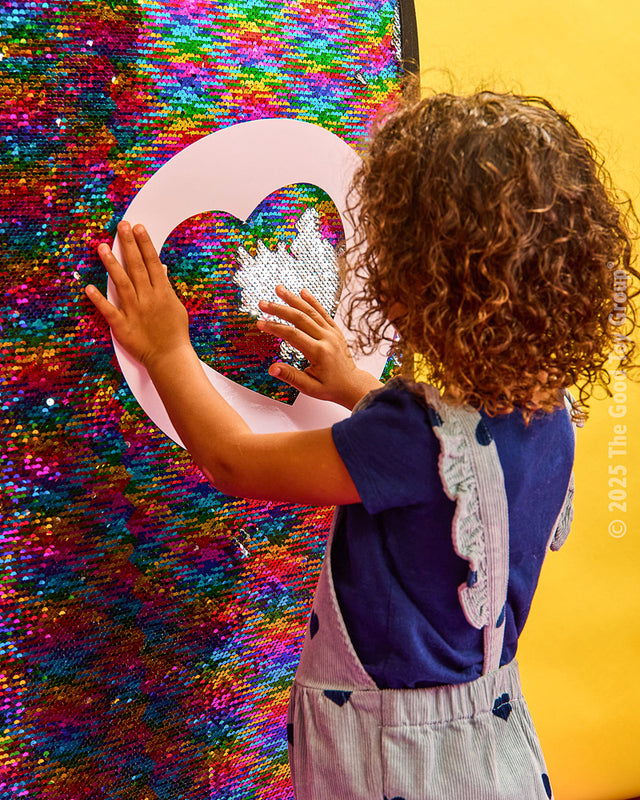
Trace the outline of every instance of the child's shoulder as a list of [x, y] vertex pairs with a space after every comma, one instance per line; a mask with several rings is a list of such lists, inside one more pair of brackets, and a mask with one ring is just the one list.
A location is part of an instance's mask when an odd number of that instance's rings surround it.
[[536, 450], [543, 450], [552, 446], [566, 451], [567, 456], [572, 455], [574, 435], [570, 411], [570, 398], [550, 412], [540, 411], [533, 414], [527, 423], [521, 408], [517, 407], [508, 413], [491, 415], [482, 408], [478, 409], [444, 400], [436, 386], [404, 376], [396, 376], [388, 381], [385, 385], [368, 393], [353, 409], [353, 413], [369, 409], [370, 413], [376, 410], [386, 419], [396, 417], [404, 420], [408, 426], [424, 419], [430, 428], [440, 428], [444, 420], [448, 421], [443, 430], [438, 430], [439, 439], [450, 436], [464, 419], [463, 428], [468, 428], [471, 420], [476, 428], [475, 437], [479, 443], [494, 440], [502, 445], [501, 451], [510, 448], [532, 447]]
[[390, 379], [382, 386], [367, 393], [354, 407], [353, 412], [360, 411], [365, 409], [376, 403], [392, 403], [413, 401], [426, 408], [430, 405], [426, 398], [425, 389], [429, 384], [415, 381], [405, 376], [400, 375]]

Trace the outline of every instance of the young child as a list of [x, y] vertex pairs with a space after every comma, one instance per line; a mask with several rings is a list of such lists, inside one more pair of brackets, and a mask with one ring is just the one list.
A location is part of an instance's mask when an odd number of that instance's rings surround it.
[[[553, 797], [544, 761], [519, 682], [516, 650], [547, 550], [561, 546], [571, 524], [574, 435], [563, 391], [579, 381], [583, 402], [595, 382], [607, 382], [605, 363], [619, 332], [615, 293], [632, 268], [630, 225], [593, 148], [544, 100], [485, 92], [465, 98], [442, 94], [398, 106], [376, 130], [356, 181], [360, 239], [348, 268], [362, 280], [362, 290], [351, 300], [351, 320], [362, 306], [368, 329], [356, 331], [361, 347], [390, 338], [392, 321], [406, 374], [384, 385], [355, 366], [339, 329], [308, 291], [296, 296], [279, 287], [282, 304], [262, 303], [267, 319], [257, 325], [303, 351], [311, 365], [303, 372], [278, 363], [269, 371], [307, 394], [341, 403], [355, 412], [329, 429], [257, 436], [211, 386], [190, 343], [187, 316], [143, 227], [119, 224], [126, 272], [104, 243], [98, 250], [122, 304], [117, 309], [92, 285], [86, 290], [122, 345], [146, 367], [182, 440], [207, 477], [223, 493], [338, 507], [290, 700], [288, 734], [293, 783], [297, 800], [498, 800]], [[412, 381], [416, 358], [427, 382]]]

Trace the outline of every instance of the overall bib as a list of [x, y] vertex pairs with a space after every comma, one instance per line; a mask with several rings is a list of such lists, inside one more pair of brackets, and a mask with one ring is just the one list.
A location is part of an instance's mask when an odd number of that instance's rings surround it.
[[[504, 608], [507, 592], [509, 556], [508, 510], [502, 470], [495, 444], [477, 411], [446, 405], [433, 387], [422, 384], [433, 429], [441, 444], [439, 470], [445, 493], [456, 502], [452, 534], [456, 553], [469, 561], [469, 580], [459, 588], [460, 601], [468, 622], [484, 632], [483, 675], [472, 682], [416, 689], [379, 689], [360, 663], [349, 637], [334, 590], [331, 567], [331, 544], [342, 511], [337, 508], [327, 546], [300, 662], [290, 696], [287, 730], [292, 778], [296, 800], [532, 800], [553, 797], [539, 742], [521, 690], [517, 661], [499, 667], [504, 635]], [[557, 550], [567, 536], [572, 516], [573, 474], [566, 497], [550, 538], [550, 548]]]

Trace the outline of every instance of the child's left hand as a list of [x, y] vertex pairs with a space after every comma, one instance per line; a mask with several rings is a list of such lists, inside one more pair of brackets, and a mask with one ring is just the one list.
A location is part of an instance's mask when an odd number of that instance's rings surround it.
[[98, 253], [116, 288], [119, 300], [119, 308], [109, 302], [95, 286], [89, 284], [84, 291], [109, 324], [116, 339], [132, 357], [148, 368], [157, 360], [174, 354], [181, 349], [191, 347], [189, 335], [187, 311], [175, 293], [148, 233], [142, 225], [137, 225], [132, 229], [128, 222], [123, 221], [118, 224], [118, 233], [127, 270], [117, 260], [108, 245], [102, 243], [98, 248]]
[[273, 320], [260, 320], [256, 323], [259, 329], [282, 339], [300, 351], [309, 362], [309, 366], [303, 371], [282, 363], [274, 363], [269, 370], [270, 374], [311, 397], [338, 403], [351, 410], [360, 399], [370, 391], [382, 387], [381, 383], [371, 374], [357, 367], [343, 333], [318, 300], [305, 288], [298, 297], [280, 284], [275, 291], [285, 304], [269, 303], [262, 300], [259, 304], [262, 311], [279, 318], [290, 324], [283, 324]]

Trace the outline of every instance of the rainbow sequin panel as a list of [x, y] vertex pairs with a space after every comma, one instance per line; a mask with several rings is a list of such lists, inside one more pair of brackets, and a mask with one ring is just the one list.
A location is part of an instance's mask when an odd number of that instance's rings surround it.
[[[147, 419], [121, 377], [108, 331], [82, 293], [87, 282], [105, 288], [105, 275], [94, 253], [98, 242], [108, 241], [136, 192], [161, 165], [190, 143], [224, 126], [265, 117], [293, 117], [322, 125], [356, 145], [378, 111], [400, 89], [393, 2], [317, 0], [299, 2], [178, 0], [3, 0], [0, 15], [2, 150], [0, 244], [2, 249], [1, 374], [2, 465], [0, 798], [44, 800], [289, 800], [292, 796], [287, 762], [285, 712], [332, 511], [225, 497], [212, 489], [184, 453]], [[266, 197], [245, 224], [220, 213], [202, 214], [179, 225], [163, 248], [163, 257], [191, 314], [193, 339], [202, 358], [233, 379], [289, 403], [294, 397], [270, 379], [266, 370], [275, 358], [298, 358], [255, 330], [251, 291], [241, 281], [281, 244], [290, 251], [302, 230], [318, 240], [329, 261], [343, 234], [330, 199], [313, 186], [292, 186]]]

